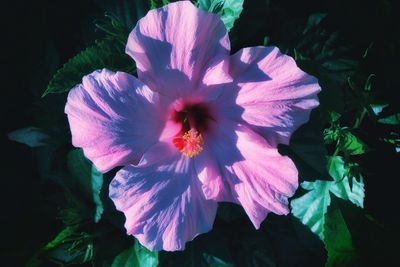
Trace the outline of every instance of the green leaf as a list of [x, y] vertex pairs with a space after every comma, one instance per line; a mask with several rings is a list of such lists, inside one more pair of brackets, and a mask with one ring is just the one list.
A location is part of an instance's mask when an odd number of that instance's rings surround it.
[[208, 265], [206, 266], [211, 267], [233, 267], [234, 265], [230, 263], [226, 262], [223, 260], [213, 255], [207, 254], [208, 253], [203, 253], [203, 256]]
[[154, 267], [158, 266], [158, 252], [156, 251], [152, 252], [148, 250], [142, 246], [136, 240], [134, 247], [127, 249], [122, 252], [113, 260], [112, 267]]
[[364, 142], [363, 142], [349, 131], [344, 131], [340, 142], [340, 149], [346, 153], [353, 155], [364, 154], [367, 150], [367, 148]]
[[390, 105], [386, 104], [370, 104], [370, 106], [376, 116], [378, 116], [383, 110], [385, 108]]
[[392, 115], [378, 120], [379, 123], [393, 125], [400, 125], [400, 113], [397, 113]]
[[100, 6], [102, 10], [104, 10], [106, 14], [112, 14], [116, 18], [124, 25], [128, 28], [128, 30], [133, 28], [139, 19], [143, 17], [147, 13], [149, 9], [149, 1], [144, 1], [122, 0], [113, 1], [103, 0], [94, 0], [93, 2]]
[[331, 72], [340, 72], [351, 71], [355, 69], [358, 65], [358, 62], [354, 60], [339, 58], [340, 59], [325, 62], [325, 63], [321, 65], [326, 69]]
[[[363, 207], [363, 203], [365, 195], [364, 190], [364, 185], [362, 177], [358, 183], [355, 177], [349, 177], [349, 171], [345, 167], [344, 162], [342, 157], [338, 156], [328, 158], [328, 169], [329, 173], [335, 180], [330, 187], [330, 191], [338, 197], [342, 199], [351, 201], [351, 202], [360, 207]], [[350, 188], [350, 179], [353, 186]]]
[[365, 83], [364, 88], [365, 91], [371, 91], [372, 89], [372, 78], [376, 77], [376, 75], [374, 74], [370, 74]]
[[[314, 182], [305, 182], [301, 183], [301, 188], [310, 191], [298, 198], [291, 201], [292, 214], [299, 219], [302, 223], [306, 225], [324, 241], [324, 235], [323, 231], [325, 222], [325, 216], [327, 209], [331, 202], [330, 192], [341, 199], [348, 200], [362, 208], [365, 195], [364, 190], [364, 184], [361, 178], [359, 182], [353, 177], [348, 177], [348, 171], [345, 166], [342, 158], [338, 156], [328, 158], [328, 169], [329, 173], [334, 179], [334, 181], [322, 181], [318, 180]], [[353, 185], [351, 189], [349, 182], [351, 180]]]
[[[346, 176], [341, 182], [336, 182], [332, 187], [331, 185], [330, 191], [338, 197], [350, 201], [357, 206], [363, 208], [363, 204], [365, 196], [364, 184], [363, 182], [362, 175], [360, 181], [357, 181], [354, 176], [350, 178]], [[351, 184], [352, 186], [349, 185]]]
[[[308, 58], [306, 57], [296, 49], [295, 48], [293, 49], [294, 55], [294, 59], [297, 61], [304, 60], [308, 60]], [[264, 46], [267, 46], [265, 43]]]
[[352, 242], [351, 235], [339, 207], [328, 212], [325, 217], [325, 221], [324, 234], [325, 238], [324, 242], [328, 253], [328, 259], [325, 267], [345, 266], [353, 266], [349, 264], [354, 262], [357, 257], [357, 253], [353, 247]]
[[92, 166], [91, 177], [92, 191], [93, 201], [96, 206], [94, 218], [94, 220], [96, 223], [100, 220], [104, 210], [102, 202], [100, 198], [100, 193], [103, 183], [103, 177], [102, 173], [97, 170], [93, 164]]
[[199, 0], [198, 3], [199, 8], [213, 13], [219, 14], [229, 32], [231, 30], [235, 22], [239, 17], [243, 9], [243, 4], [244, 0]]
[[50, 93], [60, 93], [67, 92], [82, 81], [82, 77], [98, 69], [106, 68], [115, 71], [119, 71], [132, 72], [134, 69], [134, 63], [124, 52], [124, 45], [118, 41], [110, 38], [96, 43], [95, 45], [84, 50], [64, 64], [64, 66], [56, 72], [43, 95], [44, 96]]
[[332, 156], [328, 158], [328, 164], [327, 166], [329, 173], [335, 181], [339, 182], [342, 181], [346, 174], [346, 169], [344, 165], [344, 161], [343, 161], [342, 157], [338, 156]]
[[95, 223], [99, 221], [103, 212], [103, 206], [102, 202], [100, 198], [100, 191], [102, 187], [103, 181], [103, 174], [99, 172], [91, 162], [87, 159], [85, 157], [81, 149], [77, 149], [72, 151], [68, 154], [68, 166], [69, 170], [76, 181], [81, 190], [88, 196], [95, 206], [94, 219]]
[[14, 141], [21, 143], [33, 148], [47, 145], [45, 140], [49, 139], [49, 137], [42, 129], [35, 127], [28, 127], [20, 129], [19, 129], [9, 133], [8, 135], [8, 139]]
[[324, 135], [324, 143], [326, 144], [330, 144], [336, 141], [340, 138], [340, 129], [337, 129], [339, 128], [334, 126], [329, 128], [324, 129], [323, 133]]
[[97, 21], [95, 23], [96, 28], [103, 32], [107, 35], [107, 39], [111, 41], [115, 41], [120, 43], [123, 47], [126, 43], [127, 36], [129, 35], [129, 29], [130, 27], [126, 25], [115, 15], [111, 15], [106, 13], [105, 18]]
[[151, 8], [150, 6], [151, 9], [159, 8], [170, 3], [169, 2], [168, 0], [151, 0], [150, 2], [151, 6], [150, 4]]
[[269, 46], [270, 41], [270, 37], [266, 36], [265, 36], [263, 40], [263, 46]]
[[340, 127], [338, 123], [332, 122], [331, 127], [324, 129], [324, 140], [325, 144], [330, 144], [334, 142], [338, 142], [338, 148], [347, 155], [356, 155], [363, 154], [368, 151], [367, 145], [362, 141], [347, 128], [343, 127], [344, 128]]
[[303, 32], [303, 34], [307, 33], [309, 30], [319, 25], [322, 20], [327, 16], [327, 13], [313, 13], [315, 14], [311, 14], [308, 18], [307, 24]]
[[64, 229], [51, 241], [42, 249], [45, 250], [49, 250], [54, 248], [61, 244], [69, 237], [74, 234], [77, 229], [77, 225], [73, 225], [75, 226], [69, 226]]
[[[69, 259], [73, 260], [81, 254], [72, 251], [72, 247], [76, 238], [77, 229], [80, 227], [77, 224], [72, 226], [68, 226], [56, 235], [51, 241], [41, 248], [27, 261], [26, 266], [29, 267], [34, 267], [43, 266], [43, 262], [45, 258], [51, 257], [53, 261], [54, 260], [59, 260], [60, 255], [64, 256], [64, 262], [64, 263], [69, 261], [65, 260], [65, 256], [68, 255]], [[83, 262], [90, 260], [92, 258], [84, 257], [82, 261]], [[57, 254], [58, 258], [53, 256]]]
[[302, 188], [311, 191], [298, 198], [291, 201], [292, 214], [299, 219], [302, 223], [306, 225], [316, 234], [323, 240], [324, 238], [324, 234], [323, 232], [325, 220], [325, 215], [327, 211], [327, 207], [330, 205], [331, 201], [329, 190], [332, 182], [326, 181], [320, 181], [318, 180], [314, 182], [304, 182], [300, 184]]
[[91, 171], [92, 173], [91, 165], [90, 161], [86, 159], [81, 149], [74, 149], [68, 153], [67, 159], [68, 169], [72, 176], [75, 180], [82, 191], [87, 191], [91, 192]]
[[330, 119], [331, 121], [329, 122], [333, 123], [337, 122], [341, 117], [341, 114], [338, 113], [334, 111], [330, 111], [332, 112], [329, 112]]
[[84, 232], [79, 232], [81, 233], [76, 233], [65, 239], [56, 247], [47, 251], [46, 252], [46, 257], [50, 259], [54, 262], [61, 266], [73, 264], [81, 264], [92, 260], [93, 254], [93, 236]]

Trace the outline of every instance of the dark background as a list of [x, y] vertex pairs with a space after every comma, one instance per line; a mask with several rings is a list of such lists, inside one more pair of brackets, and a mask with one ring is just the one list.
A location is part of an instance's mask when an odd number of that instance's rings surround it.
[[[34, 125], [37, 120], [44, 101], [41, 96], [53, 74], [65, 62], [87, 46], [93, 43], [97, 36], [94, 30], [94, 22], [96, 18], [102, 18], [105, 11], [101, 4], [94, 1], [7, 1], [6, 9], [2, 8], [2, 14], [4, 21], [2, 43], [6, 45], [6, 49], [2, 53], [6, 60], [3, 81], [7, 81], [4, 87], [5, 96], [1, 97], [2, 101], [2, 124], [4, 128], [1, 133], [1, 138], [3, 150], [3, 178], [1, 182], [2, 191], [1, 196], [1, 253], [3, 258], [0, 265], [5, 266], [21, 266], [42, 246], [51, 240], [62, 228], [62, 222], [58, 219], [59, 213], [59, 206], [50, 198], [61, 189], [45, 182], [39, 173], [38, 151], [19, 143], [7, 141], [7, 133], [16, 129]], [[59, 107], [56, 111], [63, 115], [62, 98]], [[55, 112], [52, 108], [47, 112]]]
[[[105, 12], [118, 12], [110, 1], [91, 0], [71, 1], [49, 1], [9, 1], [2, 9], [2, 44], [6, 46], [2, 50], [2, 81], [1, 114], [2, 118], [1, 147], [3, 176], [1, 180], [1, 240], [2, 266], [20, 266], [42, 246], [58, 233], [63, 224], [58, 218], [59, 208], [50, 198], [59, 188], [45, 182], [39, 174], [38, 151], [18, 143], [7, 141], [7, 133], [16, 129], [34, 125], [39, 120], [38, 116], [47, 109], [41, 107], [46, 100], [40, 97], [48, 82], [59, 67], [82, 49], [93, 43], [95, 39], [101, 37], [101, 33], [95, 31], [94, 23], [95, 19], [102, 19]], [[296, 33], [303, 29], [309, 15], [316, 12], [326, 12], [334, 18], [326, 26], [341, 33], [342, 42], [353, 45], [352, 53], [361, 54], [372, 41], [374, 45], [369, 60], [364, 63], [367, 72], [376, 74], [375, 86], [381, 90], [379, 96], [393, 106], [398, 107], [398, 92], [400, 88], [399, 63], [399, 9], [398, 1], [363, 1], [359, 0], [319, 1], [255, 1], [247, 0], [241, 18], [235, 26], [234, 50], [247, 46], [262, 45], [264, 36], [269, 35], [272, 44], [289, 44], [298, 40]], [[399, 158], [389, 148], [377, 143], [374, 151], [359, 160], [364, 163], [366, 189], [365, 212], [374, 216], [379, 226], [371, 226], [364, 221], [357, 221], [352, 227], [355, 246], [365, 259], [364, 263], [379, 264], [390, 266], [397, 261], [399, 230], [400, 225], [398, 201]], [[47, 112], [59, 111], [62, 117], [64, 96], [47, 96], [61, 105]], [[373, 135], [375, 130], [371, 127], [371, 132], [362, 133], [368, 141], [368, 134]], [[141, 16], [141, 11], [136, 9], [133, 16]], [[348, 217], [354, 216], [355, 211], [349, 211]], [[267, 9], [267, 4], [259, 3], [269, 3], [274, 9]], [[143, 1], [139, 5], [145, 8], [147, 3]], [[131, 22], [133, 26], [135, 18]]]

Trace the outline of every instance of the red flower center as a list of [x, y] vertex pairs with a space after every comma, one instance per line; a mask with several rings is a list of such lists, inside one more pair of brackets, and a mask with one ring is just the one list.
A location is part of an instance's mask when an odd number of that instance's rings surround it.
[[174, 110], [172, 115], [172, 119], [177, 123], [181, 123], [182, 127], [180, 132], [173, 138], [173, 143], [178, 150], [186, 156], [193, 157], [199, 154], [203, 150], [203, 146], [204, 141], [201, 133], [203, 133], [209, 129], [209, 120], [213, 119], [210, 114], [208, 106], [204, 104], [200, 103], [194, 104], [184, 104], [182, 108], [178, 110]]

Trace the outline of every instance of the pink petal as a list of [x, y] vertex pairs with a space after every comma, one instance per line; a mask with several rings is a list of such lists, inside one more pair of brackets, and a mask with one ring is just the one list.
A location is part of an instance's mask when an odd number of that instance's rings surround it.
[[226, 201], [233, 201], [229, 189], [225, 184], [225, 180], [223, 178], [223, 173], [224, 167], [220, 165], [212, 149], [211, 150], [208, 145], [201, 153], [194, 158], [194, 162], [196, 170], [197, 176], [202, 184], [202, 188], [204, 196], [208, 199], [212, 199], [219, 202]]
[[213, 135], [213, 140], [207, 149], [210, 149], [216, 158], [210, 161], [196, 160], [198, 170], [203, 170], [208, 168], [212, 170], [203, 174], [208, 179], [202, 178], [203, 188], [211, 190], [216, 183], [221, 190], [220, 192], [212, 192], [211, 198], [220, 201], [227, 201], [241, 204], [257, 229], [270, 211], [271, 212], [282, 215], [288, 213], [288, 197], [293, 195], [298, 186], [298, 175], [297, 170], [294, 164], [288, 157], [280, 155], [276, 148], [272, 148], [263, 138], [244, 125], [236, 125], [230, 121], [219, 122], [219, 128]]
[[[297, 67], [296, 63], [291, 57], [284, 55], [275, 47], [253, 47], [241, 49], [231, 57], [231, 74], [238, 89], [225, 90], [224, 95], [225, 99], [237, 98], [235, 104], [242, 108], [242, 112], [238, 112], [238, 107], [233, 105], [227, 105], [221, 104], [221, 111], [229, 116], [234, 120], [239, 122], [244, 121], [251, 125], [256, 131], [266, 138], [268, 142], [275, 146], [280, 143], [289, 144], [291, 134], [300, 126], [308, 121], [311, 110], [319, 105], [317, 94], [321, 89], [316, 78], [307, 74]], [[227, 103], [230, 101], [225, 101], [221, 98], [220, 103]]]
[[163, 126], [162, 111], [158, 94], [150, 90], [134, 77], [126, 73], [119, 72], [115, 73], [104, 69], [96, 71], [84, 77], [83, 82], [70, 91], [65, 109], [70, 125], [72, 136], [72, 144], [77, 147], [81, 147], [86, 155], [100, 171], [105, 172], [117, 166], [137, 163], [145, 151], [157, 141]]
[[215, 218], [217, 206], [216, 202], [205, 199], [201, 191], [201, 185], [194, 172], [193, 161], [179, 153], [176, 149], [167, 143], [161, 143], [154, 146], [142, 157], [146, 159], [137, 166], [128, 166], [119, 171], [110, 185], [110, 196], [118, 210], [124, 212], [126, 219], [125, 225], [128, 234], [134, 235], [144, 246], [151, 250], [164, 250], [168, 251], [183, 250], [186, 243], [202, 233], [208, 232], [212, 227]]
[[[240, 153], [232, 141], [235, 137], [234, 127], [232, 122], [228, 122], [224, 123], [221, 121], [216, 122], [210, 121], [208, 126], [211, 130], [204, 135], [204, 147], [202, 152], [193, 159], [197, 175], [202, 184], [203, 193], [207, 199], [212, 199], [219, 202], [235, 202], [226, 177], [226, 167], [232, 163], [229, 159], [236, 158], [240, 158]], [[221, 127], [222, 124], [225, 127]]]
[[226, 28], [218, 15], [209, 13], [201, 10], [188, 1], [180, 1], [149, 11], [146, 16], [139, 21], [129, 36], [126, 51], [136, 62], [139, 79], [153, 90], [171, 98], [184, 97], [190, 95], [203, 85], [211, 85], [225, 83], [231, 80], [228, 74], [228, 65], [230, 44]]

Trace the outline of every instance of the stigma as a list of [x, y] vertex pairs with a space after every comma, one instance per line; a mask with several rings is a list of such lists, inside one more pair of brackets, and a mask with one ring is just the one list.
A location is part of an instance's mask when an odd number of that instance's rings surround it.
[[192, 128], [190, 130], [183, 133], [184, 134], [179, 134], [173, 139], [173, 143], [178, 150], [183, 154], [188, 157], [191, 158], [199, 154], [203, 149], [203, 145], [204, 141], [202, 135], [196, 130]]

